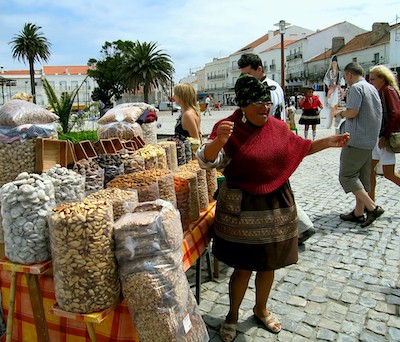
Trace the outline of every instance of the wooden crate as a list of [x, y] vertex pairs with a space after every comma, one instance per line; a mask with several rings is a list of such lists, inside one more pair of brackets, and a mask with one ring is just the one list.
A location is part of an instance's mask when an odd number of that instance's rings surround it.
[[40, 173], [45, 172], [49, 170], [57, 164], [66, 167], [68, 163], [67, 155], [69, 146], [69, 142], [65, 140], [60, 140], [45, 138], [37, 138], [36, 141], [35, 151], [36, 155], [35, 166], [35, 171]]
[[72, 142], [70, 141], [68, 141], [67, 158], [67, 165], [75, 164], [77, 161], [77, 159], [74, 146]]
[[97, 157], [97, 154], [93, 146], [91, 141], [87, 140], [85, 140], [75, 144], [75, 148], [76, 158], [78, 161], [82, 159], [88, 159]]
[[144, 140], [139, 136], [137, 136], [133, 138], [133, 141], [135, 141], [138, 147], [138, 148], [142, 148], [145, 144]]
[[85, 151], [79, 143], [74, 145], [75, 154], [76, 154], [77, 161], [84, 159], [88, 159], [88, 157]]
[[123, 149], [123, 146], [119, 138], [117, 137], [115, 138], [111, 138], [110, 140], [112, 141], [114, 148], [116, 152], [121, 151], [119, 150]]
[[86, 141], [82, 141], [79, 143], [85, 151], [89, 159], [90, 158], [95, 158], [97, 157], [97, 153], [93, 146], [92, 142], [89, 140], [84, 140]]

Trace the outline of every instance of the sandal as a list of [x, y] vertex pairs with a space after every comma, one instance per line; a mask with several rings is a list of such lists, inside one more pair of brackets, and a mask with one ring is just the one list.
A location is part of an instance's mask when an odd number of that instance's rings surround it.
[[230, 342], [234, 340], [236, 336], [236, 334], [237, 324], [233, 324], [225, 323], [226, 322], [222, 323], [220, 329], [219, 334], [223, 342]]
[[[264, 317], [261, 317], [257, 316], [254, 312], [254, 317], [263, 324], [266, 329], [270, 332], [276, 334], [278, 334], [281, 330], [282, 329], [281, 324], [277, 317], [273, 314], [270, 311], [268, 315]], [[276, 326], [279, 325], [279, 327]]]
[[355, 215], [354, 210], [353, 211], [347, 214], [340, 214], [340, 218], [345, 221], [355, 222], [357, 223], [361, 223], [365, 222], [365, 219], [364, 215], [358, 216]]

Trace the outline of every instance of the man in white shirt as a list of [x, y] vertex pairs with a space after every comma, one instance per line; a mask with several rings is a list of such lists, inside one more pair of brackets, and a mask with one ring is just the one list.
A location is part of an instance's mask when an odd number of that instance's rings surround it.
[[284, 94], [283, 90], [279, 84], [273, 80], [266, 77], [264, 73], [262, 62], [259, 56], [255, 54], [251, 53], [244, 53], [238, 61], [238, 65], [242, 73], [246, 73], [251, 75], [271, 87], [275, 87], [275, 90], [271, 91], [272, 108], [271, 109], [270, 115], [276, 118], [281, 120], [286, 121], [286, 117], [285, 104]]
[[211, 100], [210, 95], [207, 95], [206, 99], [205, 100], [205, 105], [206, 107], [203, 115], [207, 115], [206, 114], [207, 111], [210, 116], [211, 116]]

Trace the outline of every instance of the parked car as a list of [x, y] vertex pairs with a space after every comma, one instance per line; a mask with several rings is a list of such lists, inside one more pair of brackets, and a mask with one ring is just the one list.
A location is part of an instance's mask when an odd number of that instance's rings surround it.
[[[167, 102], [160, 102], [158, 109], [161, 111], [170, 111], [171, 109], [170, 104], [171, 106], [171, 102], [165, 101]], [[181, 107], [174, 102], [172, 102], [172, 104], [173, 112], [177, 112], [177, 111], [181, 110]]]

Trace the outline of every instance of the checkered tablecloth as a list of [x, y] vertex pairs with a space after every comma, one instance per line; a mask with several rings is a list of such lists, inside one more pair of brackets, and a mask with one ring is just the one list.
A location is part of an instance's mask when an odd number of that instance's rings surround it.
[[[69, 318], [62, 317], [52, 314], [56, 305], [53, 280], [52, 276], [40, 275], [39, 280], [50, 340], [52, 342], [89, 342], [90, 340], [82, 315], [67, 314]], [[98, 342], [139, 342], [138, 336], [125, 301], [121, 301], [111, 312], [104, 313], [105, 319], [98, 323], [93, 323]], [[210, 229], [214, 220], [215, 202], [210, 204], [207, 210], [201, 213], [200, 217], [197, 221], [192, 223], [184, 235], [183, 248], [184, 253], [183, 266], [185, 271], [189, 269], [206, 249], [211, 239]], [[13, 333], [13, 341], [36, 342], [37, 338], [36, 332], [26, 279], [22, 273], [18, 273]], [[6, 318], [8, 313], [10, 292], [11, 272], [3, 268], [0, 272], [0, 283], [2, 294], [2, 305]], [[4, 336], [1, 341], [6, 341]]]

